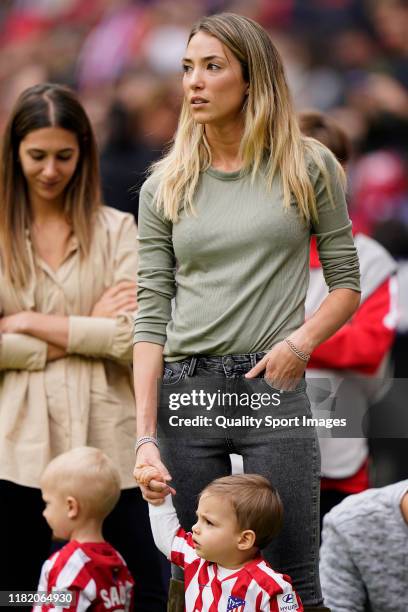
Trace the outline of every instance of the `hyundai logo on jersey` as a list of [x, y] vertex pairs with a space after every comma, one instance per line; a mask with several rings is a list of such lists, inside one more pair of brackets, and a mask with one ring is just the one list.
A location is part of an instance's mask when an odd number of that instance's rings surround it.
[[277, 599], [278, 607], [279, 612], [294, 612], [298, 610], [298, 605], [296, 596], [294, 592], [290, 593], [282, 594], [277, 595]]

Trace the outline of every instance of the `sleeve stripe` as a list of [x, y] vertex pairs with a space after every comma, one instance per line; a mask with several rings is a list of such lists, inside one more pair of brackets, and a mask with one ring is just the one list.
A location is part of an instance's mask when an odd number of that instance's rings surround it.
[[[292, 584], [288, 581], [287, 581], [283, 575], [273, 571], [263, 560], [258, 566], [258, 569], [262, 572], [266, 574], [282, 589], [282, 593], [291, 592], [293, 589]], [[258, 576], [256, 576], [258, 583]]]
[[48, 592], [48, 581], [49, 573], [54, 565], [59, 556], [59, 551], [58, 551], [44, 563], [42, 569], [38, 587], [38, 591], [44, 591]]
[[78, 592], [78, 598], [76, 606], [77, 612], [83, 612], [88, 609], [91, 602], [95, 600], [96, 596], [96, 583], [92, 578], [88, 583], [82, 590]]
[[197, 555], [194, 548], [190, 542], [189, 534], [186, 534], [184, 530], [180, 528], [173, 540], [171, 554], [171, 558], [172, 562], [182, 567], [191, 564], [196, 558], [197, 560]]

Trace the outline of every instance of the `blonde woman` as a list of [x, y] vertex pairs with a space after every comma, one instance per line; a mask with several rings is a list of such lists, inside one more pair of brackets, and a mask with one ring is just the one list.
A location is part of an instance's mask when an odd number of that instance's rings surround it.
[[[121, 552], [139, 585], [138, 609], [148, 612], [165, 610], [165, 590], [157, 577], [150, 578], [153, 566], [159, 574], [161, 567], [151, 536], [145, 504], [131, 476], [133, 451], [134, 405], [131, 371], [132, 335], [132, 315], [136, 308], [136, 228], [133, 217], [102, 205], [99, 188], [98, 155], [89, 119], [73, 92], [59, 85], [43, 84], [27, 89], [17, 101], [6, 127], [1, 148], [0, 207], [0, 514], [2, 530], [2, 548], [8, 561], [0, 576], [1, 590], [36, 590], [42, 562], [49, 556], [51, 533], [42, 514], [44, 508], [39, 487], [41, 475], [50, 460], [73, 447], [88, 445], [98, 447], [111, 457], [121, 474], [122, 493], [118, 505], [106, 523], [105, 535]], [[147, 554], [151, 568], [145, 567]]]
[[[201, 438], [196, 432], [176, 440], [156, 439], [156, 380], [163, 375], [163, 384], [178, 393], [190, 387], [196, 377], [216, 377], [228, 391], [229, 379], [251, 380], [264, 375], [263, 390], [275, 390], [281, 397], [275, 415], [297, 417], [311, 415], [303, 375], [311, 351], [344, 324], [359, 304], [359, 268], [344, 197], [344, 174], [331, 153], [312, 139], [301, 137], [279, 55], [264, 30], [254, 21], [231, 13], [202, 18], [192, 29], [183, 61], [184, 102], [174, 143], [168, 154], [153, 167], [153, 172], [143, 186], [140, 199], [139, 310], [135, 325], [134, 370], [137, 404], [137, 444], [136, 479], [141, 465], [153, 465], [160, 468], [164, 482], [171, 478], [177, 492], [174, 501], [182, 527], [189, 530], [194, 522], [195, 496], [209, 481], [230, 472], [229, 452], [242, 454], [245, 472], [259, 473], [268, 478], [280, 492], [285, 510], [284, 528], [278, 542], [265, 550], [265, 556], [274, 569], [289, 574], [307, 609], [322, 605], [318, 571], [319, 453], [316, 435], [303, 436], [297, 427], [258, 434], [248, 429], [244, 436], [227, 429], [223, 438]], [[310, 234], [317, 234], [320, 255], [330, 293], [317, 312], [306, 323], [303, 316], [308, 277]], [[171, 489], [163, 483], [161, 493], [142, 487], [145, 499], [158, 503]]]

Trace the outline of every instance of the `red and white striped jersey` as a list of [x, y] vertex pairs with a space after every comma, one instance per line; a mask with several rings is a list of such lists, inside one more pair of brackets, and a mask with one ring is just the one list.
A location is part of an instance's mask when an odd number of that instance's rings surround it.
[[[72, 605], [66, 605], [63, 609], [72, 612], [81, 612], [88, 609], [99, 612], [107, 610], [114, 611], [130, 611], [133, 600], [133, 593], [134, 581], [128, 569], [124, 560], [114, 548], [108, 542], [88, 543], [80, 543], [73, 540], [49, 558], [43, 565], [38, 590], [40, 592], [51, 593], [55, 591], [68, 590], [74, 594]], [[44, 612], [57, 609], [51, 602], [49, 605], [40, 605], [33, 608], [33, 612]]]
[[187, 533], [180, 527], [173, 541], [171, 555], [171, 561], [184, 569], [185, 589], [185, 612], [303, 612], [303, 608], [300, 598], [294, 591], [289, 577], [275, 572], [260, 555], [235, 572], [229, 573], [223, 579], [221, 569], [216, 564], [200, 558], [195, 551], [191, 533]]

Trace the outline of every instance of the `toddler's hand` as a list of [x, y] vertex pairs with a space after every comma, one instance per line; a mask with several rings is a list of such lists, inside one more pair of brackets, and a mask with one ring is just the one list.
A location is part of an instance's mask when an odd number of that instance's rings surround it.
[[157, 481], [165, 482], [163, 477], [157, 468], [153, 466], [145, 464], [136, 466], [136, 478], [138, 483], [142, 485], [148, 486], [153, 479]]
[[159, 492], [163, 491], [166, 487], [174, 496], [176, 492], [175, 489], [169, 486], [159, 470], [156, 467], [146, 464], [136, 465], [135, 476], [137, 481], [139, 485], [142, 485], [148, 488], [152, 491]]

